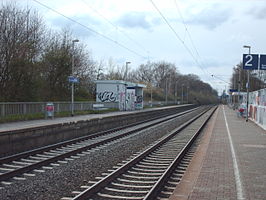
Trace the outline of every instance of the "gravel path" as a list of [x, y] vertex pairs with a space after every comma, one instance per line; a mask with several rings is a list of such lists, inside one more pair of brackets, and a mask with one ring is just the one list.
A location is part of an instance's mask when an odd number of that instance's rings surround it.
[[[106, 172], [118, 163], [132, 155], [132, 154], [141, 150], [151, 143], [155, 141], [181, 124], [181, 119], [176, 119], [142, 132], [140, 134], [132, 136], [119, 140], [108, 145], [103, 146], [87, 155], [81, 157], [81, 158], [70, 161], [66, 164], [60, 164], [60, 166], [56, 166], [49, 170], [48, 169], [43, 173], [35, 173], [36, 177], [28, 177], [23, 181], [18, 181], [14, 180], [11, 185], [4, 186], [0, 191], [0, 199], [7, 200], [24, 200], [28, 199], [37, 200], [45, 199], [43, 200], [59, 199], [65, 196], [72, 196], [71, 191], [79, 191], [81, 185], [85, 185], [90, 180], [94, 180], [96, 176], [101, 176], [101, 173]], [[183, 122], [191, 119], [191, 116], [182, 117]]]

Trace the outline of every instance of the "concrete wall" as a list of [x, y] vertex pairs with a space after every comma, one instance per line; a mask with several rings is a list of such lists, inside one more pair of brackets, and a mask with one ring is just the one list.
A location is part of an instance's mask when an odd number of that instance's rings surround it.
[[108, 83], [110, 84], [102, 83], [97, 83], [96, 94], [96, 102], [101, 102], [99, 103], [108, 102], [117, 102], [119, 105], [119, 110], [125, 110], [125, 98], [126, 88], [125, 84], [117, 83]]
[[143, 100], [144, 102], [143, 98], [144, 100], [143, 95], [143, 88], [138, 88], [137, 86], [136, 91], [136, 97], [135, 108], [138, 109], [143, 109]]
[[[44, 126], [42, 127], [25, 129], [0, 133], [0, 157], [10, 155], [29, 150], [38, 148], [44, 146], [53, 144], [94, 133], [129, 124], [133, 123], [153, 117], [158, 116], [164, 113], [176, 112], [185, 110], [188, 106], [180, 106], [172, 108], [162, 109], [147, 111], [146, 112], [142, 111], [130, 114], [116, 115], [109, 117], [101, 118], [97, 118], [89, 120], [70, 123], [66, 123], [54, 125]], [[196, 107], [194, 106], [189, 106], [190, 107]]]
[[262, 90], [255, 91], [250, 93], [249, 98], [249, 118], [259, 125], [260, 126], [265, 130], [266, 130], [266, 89], [260, 89]]

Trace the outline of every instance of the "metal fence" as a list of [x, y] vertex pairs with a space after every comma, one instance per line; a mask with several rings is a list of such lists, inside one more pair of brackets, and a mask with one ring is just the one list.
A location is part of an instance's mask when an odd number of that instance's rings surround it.
[[161, 106], [176, 105], [180, 104], [180, 102], [172, 101], [164, 102], [166, 101], [152, 101], [154, 102], [148, 101], [144, 101], [143, 104], [145, 107]]
[[[40, 113], [45, 113], [46, 109], [46, 104], [51, 102], [0, 102], [0, 117], [4, 117], [12, 115], [22, 115]], [[84, 111], [93, 110], [93, 104], [104, 104], [104, 108], [114, 108], [119, 109], [119, 107], [118, 102], [103, 102], [99, 103], [99, 102], [92, 101], [90, 102], [74, 102], [74, 111]], [[71, 112], [71, 102], [52, 102], [54, 105], [54, 111], [55, 113], [64, 112]], [[168, 101], [167, 103], [163, 101], [153, 101], [152, 103], [150, 102], [144, 102], [144, 106], [148, 107], [157, 106], [173, 105], [178, 103], [172, 101]]]
[[[0, 117], [3, 117], [11, 115], [21, 115], [39, 113], [45, 113], [45, 109], [48, 102], [0, 102]], [[95, 102], [74, 102], [74, 111], [84, 111], [93, 110], [93, 104], [98, 104]], [[71, 110], [71, 102], [53, 102], [55, 111], [55, 113], [62, 112], [70, 112]], [[118, 103], [110, 102], [105, 102], [107, 103], [103, 103], [105, 108], [118, 108]]]
[[249, 103], [250, 101], [249, 108], [249, 116], [253, 121], [259, 125], [265, 130], [266, 130], [266, 89], [260, 89], [262, 90], [255, 91], [250, 93], [249, 98]]

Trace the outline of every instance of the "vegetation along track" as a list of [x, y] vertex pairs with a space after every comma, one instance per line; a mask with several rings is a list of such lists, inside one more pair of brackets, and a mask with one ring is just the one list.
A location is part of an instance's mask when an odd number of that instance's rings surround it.
[[188, 165], [188, 161], [185, 155], [191, 156], [189, 152], [193, 144], [217, 107], [213, 107], [201, 113], [177, 128], [150, 146], [144, 151], [139, 153], [118, 165], [105, 176], [96, 178], [100, 181], [91, 181], [89, 185], [80, 187], [86, 190], [81, 192], [77, 191], [73, 192], [73, 194], [79, 194], [74, 197], [63, 197], [62, 200], [72, 199], [77, 200], [89, 199], [92, 200], [121, 199], [150, 200], [159, 199], [167, 199], [178, 183], [181, 179], [184, 172], [184, 165]]
[[61, 163], [65, 163], [69, 160], [77, 158], [83, 154], [86, 154], [86, 151], [100, 146], [129, 135], [148, 128], [150, 127], [181, 116], [193, 112], [199, 108], [195, 108], [186, 111], [168, 116], [160, 116], [155, 119], [147, 120], [143, 122], [113, 129], [108, 131], [105, 131], [87, 136], [56, 144], [26, 152], [3, 158], [0, 159], [0, 180], [2, 185], [11, 184], [11, 178], [18, 180], [23, 180], [27, 176], [33, 176], [33, 174], [28, 172], [34, 171], [39, 173], [43, 170], [39, 168], [47, 169], [52, 168], [47, 165], [55, 166]]

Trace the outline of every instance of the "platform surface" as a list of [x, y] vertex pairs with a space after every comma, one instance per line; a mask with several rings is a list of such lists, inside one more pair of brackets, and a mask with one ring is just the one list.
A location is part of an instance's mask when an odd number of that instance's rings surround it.
[[195, 154], [181, 182], [176, 188], [169, 200], [245, 200], [262, 200], [266, 199], [266, 131], [250, 121], [246, 122], [244, 118], [238, 117], [235, 111], [225, 106], [221, 105], [213, 116], [211, 121], [205, 129], [205, 133]]
[[70, 123], [89, 120], [96, 118], [101, 118], [119, 115], [126, 115], [131, 113], [141, 112], [145, 112], [151, 110], [157, 110], [170, 108], [175, 107], [180, 107], [189, 105], [191, 104], [184, 104], [182, 105], [171, 106], [159, 107], [149, 108], [140, 110], [128, 111], [121, 111], [111, 112], [100, 114], [99, 114], [77, 115], [72, 117], [60, 117], [52, 119], [43, 119], [33, 120], [23, 121], [4, 123], [0, 123], [0, 134], [4, 132], [11, 131], [19, 130], [23, 129], [40, 127], [45, 126], [59, 124], [66, 123]]

